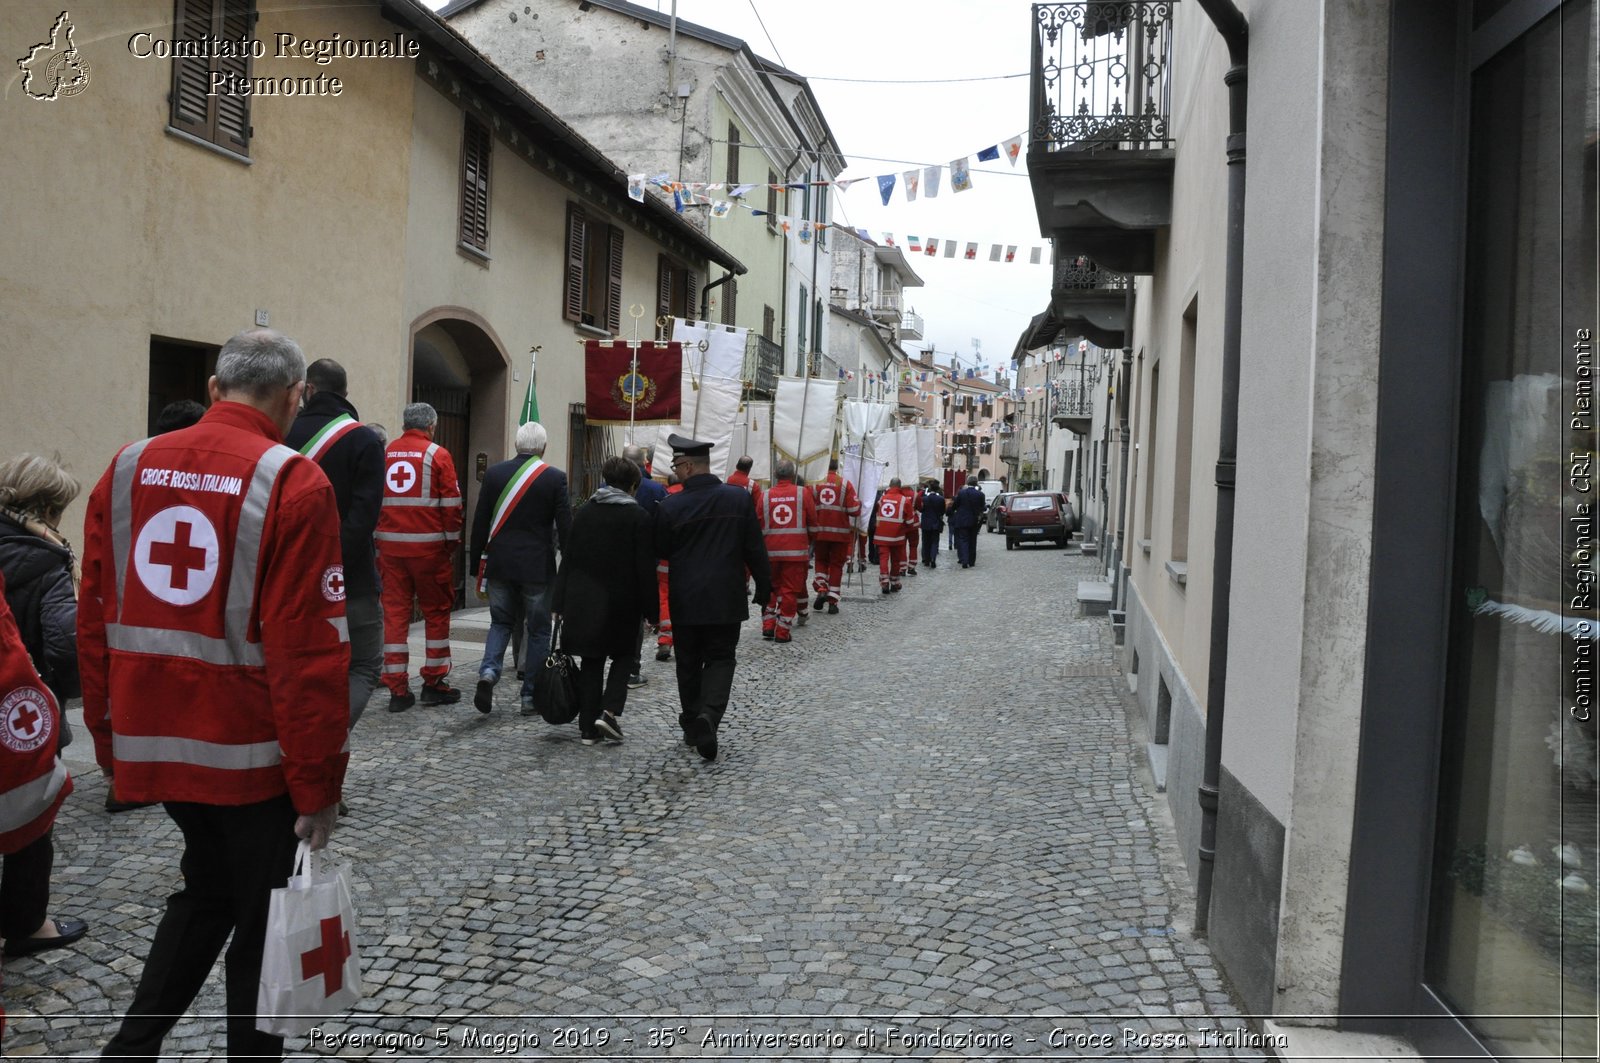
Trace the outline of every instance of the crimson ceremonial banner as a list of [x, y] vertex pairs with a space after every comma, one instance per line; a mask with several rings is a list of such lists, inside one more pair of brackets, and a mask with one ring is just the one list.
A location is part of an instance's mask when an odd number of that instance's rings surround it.
[[683, 355], [681, 342], [643, 343], [638, 346], [636, 367], [634, 349], [627, 343], [590, 340], [585, 343], [586, 361], [586, 421], [590, 424], [628, 424], [631, 418], [635, 424], [656, 423], [676, 424], [681, 416]]

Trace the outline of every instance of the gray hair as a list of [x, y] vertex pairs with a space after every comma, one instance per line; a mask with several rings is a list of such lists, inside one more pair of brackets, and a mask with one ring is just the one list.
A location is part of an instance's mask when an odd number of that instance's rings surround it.
[[66, 470], [58, 456], [49, 458], [33, 453], [24, 453], [0, 464], [0, 504], [42, 519], [53, 525], [80, 492], [79, 482]]
[[434, 407], [427, 403], [412, 403], [404, 407], [402, 419], [403, 430], [422, 429], [430, 428], [437, 424], [438, 416]]
[[774, 470], [775, 479], [790, 481], [794, 480], [796, 475], [796, 467], [794, 461], [787, 459], [780, 459], [776, 464]]
[[548, 437], [547, 431], [539, 422], [529, 422], [518, 427], [515, 438], [515, 446], [518, 454], [542, 455], [547, 447]]
[[636, 444], [628, 444], [622, 449], [621, 456], [626, 459], [641, 467], [647, 462], [647, 454], [645, 448]]
[[240, 332], [228, 340], [220, 350], [215, 371], [219, 389], [225, 393], [243, 393], [258, 401], [271, 400], [276, 392], [291, 387], [304, 379], [306, 370], [305, 356], [297, 343], [287, 336], [275, 330], [261, 328]]
[[895, 477], [891, 479], [889, 486], [892, 488], [898, 488], [903, 486], [900, 477]]
[[965, 485], [976, 487], [979, 481], [977, 476], [969, 474], [966, 478]]

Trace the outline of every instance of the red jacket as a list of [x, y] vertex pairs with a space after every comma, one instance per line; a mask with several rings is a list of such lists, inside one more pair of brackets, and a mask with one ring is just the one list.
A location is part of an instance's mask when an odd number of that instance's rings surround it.
[[912, 505], [912, 494], [903, 488], [889, 488], [877, 503], [877, 519], [874, 536], [874, 542], [891, 545], [904, 542], [908, 527], [916, 518]]
[[448, 451], [417, 429], [408, 430], [388, 445], [384, 457], [385, 477], [383, 500], [375, 536], [380, 553], [396, 557], [428, 557], [440, 551], [448, 553], [459, 544], [463, 525], [463, 505], [456, 471]]
[[853, 484], [846, 481], [836, 472], [829, 472], [824, 479], [810, 488], [815, 505], [817, 529], [815, 537], [818, 541], [835, 542], [848, 542], [852, 538], [854, 525], [860, 513], [860, 502]]
[[759, 514], [768, 556], [772, 562], [805, 562], [809, 557], [811, 530], [815, 520], [815, 511], [809, 491], [800, 488], [792, 481], [776, 481], [765, 493]]
[[4, 597], [4, 581], [0, 578], [0, 854], [13, 854], [51, 830], [60, 805], [73, 788], [69, 773], [56, 755], [60, 734], [60, 710], [53, 694], [34, 668], [14, 616]]
[[753, 504], [758, 515], [762, 512], [762, 504], [763, 490], [759, 483], [751, 479], [748, 473], [736, 470], [724, 481], [729, 485], [743, 487], [751, 496]]
[[298, 812], [310, 814], [338, 802], [347, 760], [349, 654], [337, 509], [332, 487], [315, 463], [279, 443], [278, 429], [265, 415], [242, 403], [217, 402], [194, 427], [125, 446], [95, 487], [88, 502], [78, 627], [85, 718], [100, 766], [115, 773], [115, 791], [121, 800], [194, 802], [217, 805], [253, 804], [288, 792]]

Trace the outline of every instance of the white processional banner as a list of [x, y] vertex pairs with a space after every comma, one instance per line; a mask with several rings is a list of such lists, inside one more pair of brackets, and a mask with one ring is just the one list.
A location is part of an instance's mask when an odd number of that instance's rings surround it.
[[854, 486], [862, 503], [856, 526], [862, 532], [866, 531], [874, 509], [873, 503], [879, 483], [885, 482], [883, 464], [863, 455], [863, 444], [858, 443], [847, 446], [841, 457], [841, 469], [846, 480]]
[[742, 380], [744, 376], [745, 356], [749, 330], [705, 322], [694, 322], [674, 318], [672, 339], [683, 344], [685, 371], [685, 392], [691, 380], [722, 379]]
[[826, 472], [826, 462], [832, 447], [841, 384], [837, 381], [784, 377], [779, 377], [774, 407], [773, 450], [777, 456], [795, 461], [798, 471], [808, 482], [821, 478]]
[[919, 479], [937, 479], [939, 470], [936, 429], [920, 426], [917, 430], [917, 466]]
[[771, 473], [770, 449], [771, 445], [772, 403], [746, 403], [744, 411], [730, 436], [729, 458], [727, 466], [720, 471], [714, 466], [712, 470], [725, 479], [734, 469], [734, 464], [739, 456], [749, 456], [753, 463], [750, 474], [752, 479], [765, 481], [770, 479]]
[[877, 462], [882, 470], [882, 482], [886, 484], [891, 479], [899, 476], [898, 445], [898, 436], [894, 429], [870, 433], [865, 440], [865, 459], [870, 462]]
[[[676, 425], [657, 425], [655, 468], [662, 468], [670, 464], [671, 449], [667, 442], [669, 436], [676, 434], [712, 443], [712, 470], [726, 469], [734, 426], [738, 418], [744, 388], [738, 380], [722, 379], [705, 379], [692, 384], [685, 379], [682, 403], [682, 422]], [[668, 456], [663, 464], [661, 457]]]
[[920, 465], [918, 450], [918, 429], [913, 426], [904, 426], [896, 429], [897, 475], [905, 487], [915, 488], [919, 478]]
[[843, 432], [847, 441], [859, 441], [874, 433], [892, 429], [896, 408], [894, 404], [874, 403], [857, 400], [847, 400], [843, 405]]

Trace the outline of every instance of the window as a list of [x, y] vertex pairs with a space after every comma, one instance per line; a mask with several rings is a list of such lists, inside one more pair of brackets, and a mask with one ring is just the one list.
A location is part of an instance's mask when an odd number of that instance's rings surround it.
[[[248, 157], [250, 134], [250, 97], [247, 93], [210, 94], [213, 73], [248, 80], [251, 70], [250, 57], [174, 57], [168, 128], [240, 156]], [[183, 51], [208, 51], [201, 43], [209, 37], [236, 41], [251, 37], [256, 23], [255, 0], [176, 0], [174, 37], [181, 42], [194, 42], [180, 46]]]
[[769, 169], [767, 176], [768, 185], [766, 215], [766, 224], [769, 232], [777, 233], [778, 194], [777, 187], [777, 175]]
[[733, 326], [736, 322], [737, 312], [736, 308], [737, 292], [737, 279], [730, 277], [723, 286], [723, 293], [720, 319], [723, 324]]
[[621, 327], [623, 233], [621, 229], [589, 216], [582, 206], [569, 202], [567, 216], [567, 254], [563, 314], [567, 320], [616, 334]]
[[728, 127], [727, 140], [727, 150], [726, 183], [732, 186], [740, 183], [739, 172], [739, 166], [741, 147], [741, 135], [737, 126], [730, 122]]
[[459, 226], [459, 244], [465, 249], [486, 256], [489, 249], [489, 210], [491, 135], [485, 126], [470, 115], [465, 115], [461, 156], [461, 200]]
[[698, 318], [698, 306], [696, 301], [697, 281], [695, 272], [664, 255], [658, 255], [658, 291], [656, 317], [676, 317], [688, 320]]

